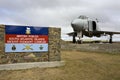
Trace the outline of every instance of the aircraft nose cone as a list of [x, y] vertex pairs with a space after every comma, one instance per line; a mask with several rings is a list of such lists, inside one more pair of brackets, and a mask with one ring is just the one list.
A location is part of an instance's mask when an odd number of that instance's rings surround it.
[[73, 26], [74, 31], [81, 31], [83, 28], [83, 24], [81, 20], [79, 19], [75, 19], [77, 20], [73, 20], [71, 23], [72, 28]]
[[74, 26], [81, 27], [81, 29], [84, 25], [84, 21], [80, 19], [76, 19], [72, 21], [71, 24], [74, 28]]
[[79, 24], [78, 20], [75, 20], [71, 22], [71, 25], [74, 26], [78, 26], [78, 22]]

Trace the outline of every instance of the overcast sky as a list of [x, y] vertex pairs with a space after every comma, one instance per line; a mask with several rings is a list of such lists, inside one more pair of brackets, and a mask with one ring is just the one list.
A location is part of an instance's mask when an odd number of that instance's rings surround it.
[[89, 17], [97, 18], [99, 21], [99, 23], [101, 30], [110, 31], [120, 31], [120, 0], [0, 0], [0, 24], [19, 25], [24, 25], [41, 26], [54, 26], [59, 27], [63, 30], [62, 31], [63, 38], [65, 33], [73, 31], [70, 24], [71, 24], [71, 21], [75, 19], [79, 16], [81, 15], [85, 15]]

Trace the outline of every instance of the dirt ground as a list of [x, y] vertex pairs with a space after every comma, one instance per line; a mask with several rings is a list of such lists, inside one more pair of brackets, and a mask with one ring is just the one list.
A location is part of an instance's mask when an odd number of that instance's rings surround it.
[[120, 56], [119, 54], [115, 54], [97, 53], [88, 52], [70, 51], [62, 51], [62, 61], [63, 59], [66, 63], [66, 65], [61, 67], [51, 68], [35, 68], [24, 70], [18, 70], [0, 71], [0, 80], [120, 80]]

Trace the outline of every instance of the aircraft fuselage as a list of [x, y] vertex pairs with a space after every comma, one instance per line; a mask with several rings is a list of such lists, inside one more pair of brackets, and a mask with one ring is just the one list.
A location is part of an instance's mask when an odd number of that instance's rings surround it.
[[[98, 31], [99, 31], [98, 24], [97, 26], [97, 21], [95, 20], [89, 19], [88, 17], [84, 16], [80, 16], [79, 18], [72, 21], [71, 24], [72, 27], [75, 32], [78, 33], [82, 31], [83, 33], [84, 31], [84, 35], [90, 37], [95, 36], [100, 37], [100, 34], [96, 34], [93, 32]], [[89, 32], [89, 33], [88, 34], [88, 32]]]

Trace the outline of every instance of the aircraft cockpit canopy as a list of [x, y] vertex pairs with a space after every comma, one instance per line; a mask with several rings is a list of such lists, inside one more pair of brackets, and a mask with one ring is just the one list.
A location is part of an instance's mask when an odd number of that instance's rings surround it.
[[89, 19], [87, 18], [89, 17], [82, 15], [77, 18], [81, 19]]

